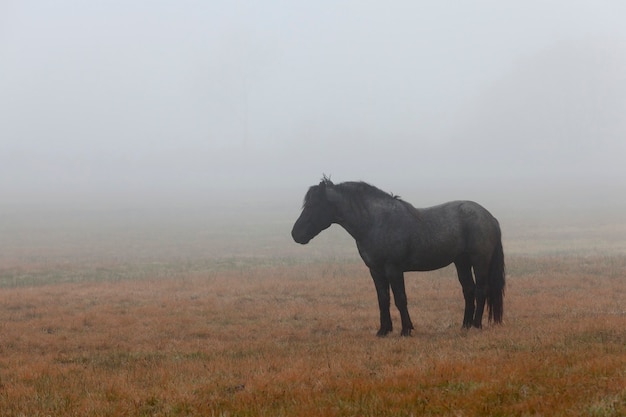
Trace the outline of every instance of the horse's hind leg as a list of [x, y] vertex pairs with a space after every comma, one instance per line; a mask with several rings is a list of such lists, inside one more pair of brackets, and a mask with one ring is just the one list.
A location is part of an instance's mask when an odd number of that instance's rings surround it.
[[463, 323], [463, 328], [470, 328], [473, 323], [475, 308], [475, 286], [472, 274], [471, 264], [468, 259], [461, 259], [455, 262], [458, 278], [461, 284], [465, 301], [465, 309]]
[[482, 328], [482, 318], [486, 300], [487, 290], [487, 281], [489, 270], [489, 265], [485, 263], [476, 262], [473, 267], [476, 280], [476, 288], [475, 292], [476, 302], [476, 309], [473, 322], [473, 326], [477, 328]]

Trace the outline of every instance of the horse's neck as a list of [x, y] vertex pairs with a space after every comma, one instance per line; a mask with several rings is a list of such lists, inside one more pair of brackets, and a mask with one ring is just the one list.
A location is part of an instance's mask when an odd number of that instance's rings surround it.
[[338, 217], [335, 222], [340, 225], [357, 241], [369, 230], [374, 220], [374, 216], [369, 208], [365, 208], [370, 204], [375, 204], [375, 202], [365, 201], [362, 207], [354, 207], [345, 199], [338, 205]]

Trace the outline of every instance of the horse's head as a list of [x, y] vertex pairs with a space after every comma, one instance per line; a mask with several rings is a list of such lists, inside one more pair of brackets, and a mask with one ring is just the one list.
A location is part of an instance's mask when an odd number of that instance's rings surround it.
[[322, 231], [328, 228], [335, 220], [336, 215], [334, 206], [328, 198], [329, 189], [333, 188], [333, 184], [328, 178], [324, 177], [320, 184], [310, 188], [304, 198], [303, 209], [301, 214], [295, 223], [292, 230], [292, 237], [296, 243], [306, 244]]

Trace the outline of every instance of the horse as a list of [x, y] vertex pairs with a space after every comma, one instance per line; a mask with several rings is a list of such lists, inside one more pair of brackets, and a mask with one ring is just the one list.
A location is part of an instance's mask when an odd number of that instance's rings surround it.
[[376, 335], [383, 338], [393, 330], [390, 312], [390, 287], [393, 292], [395, 304], [400, 313], [402, 327], [401, 336], [409, 336], [414, 328], [408, 312], [404, 276], [406, 271], [428, 271], [438, 269], [454, 263], [465, 301], [463, 328], [481, 328], [485, 302], [488, 308], [488, 320], [497, 324], [502, 323], [505, 280], [505, 268], [500, 226], [496, 218], [482, 206], [472, 201], [454, 201], [427, 208], [416, 208], [399, 197], [381, 190], [365, 182], [345, 182], [336, 185], [325, 175], [320, 183], [309, 188], [304, 198], [301, 214], [294, 224], [291, 234], [296, 243], [306, 244], [332, 224], [340, 224], [355, 240], [360, 256], [368, 268], [375, 285], [380, 313], [380, 327]]

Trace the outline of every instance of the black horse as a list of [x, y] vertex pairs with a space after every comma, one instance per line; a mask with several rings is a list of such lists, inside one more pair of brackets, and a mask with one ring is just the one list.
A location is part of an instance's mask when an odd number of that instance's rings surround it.
[[488, 307], [489, 322], [501, 323], [503, 314], [503, 301], [505, 282], [504, 258], [499, 223], [485, 208], [472, 201], [455, 201], [428, 208], [419, 209], [395, 196], [363, 182], [347, 182], [335, 185], [325, 176], [319, 185], [310, 187], [304, 199], [302, 213], [293, 226], [292, 237], [298, 243], [305, 244], [333, 223], [339, 224], [355, 239], [360, 256], [369, 268], [377, 291], [380, 314], [380, 327], [377, 336], [385, 336], [393, 330], [390, 314], [390, 286], [393, 292], [395, 304], [401, 314], [402, 336], [409, 336], [413, 327], [408, 311], [404, 279], [404, 271], [426, 271], [442, 268], [454, 262], [462, 286], [465, 303], [463, 327], [481, 327], [485, 301]]

